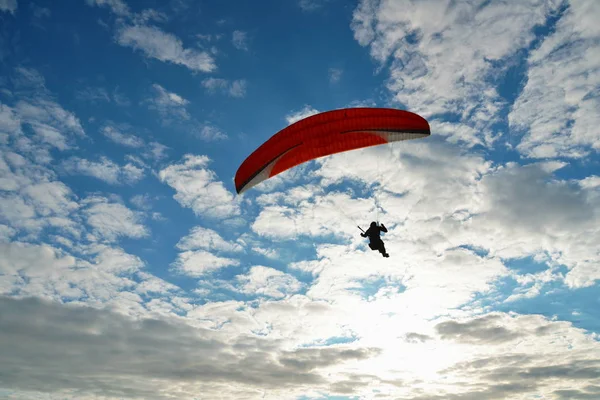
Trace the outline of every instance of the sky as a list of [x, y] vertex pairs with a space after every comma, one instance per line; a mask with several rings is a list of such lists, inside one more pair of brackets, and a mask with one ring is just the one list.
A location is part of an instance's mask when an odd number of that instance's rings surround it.
[[[309, 400], [396, 399], [401, 400], [600, 399], [600, 15], [600, 2], [592, 0], [264, 0], [260, 1], [172, 0], [0, 0], [0, 399], [258, 399]], [[237, 168], [248, 155], [279, 130], [307, 116], [328, 110], [363, 106], [397, 108], [417, 113], [429, 120], [432, 136], [333, 155], [299, 165], [237, 196], [233, 180]], [[377, 219], [389, 229], [383, 236], [390, 258], [370, 250], [358, 230]]]

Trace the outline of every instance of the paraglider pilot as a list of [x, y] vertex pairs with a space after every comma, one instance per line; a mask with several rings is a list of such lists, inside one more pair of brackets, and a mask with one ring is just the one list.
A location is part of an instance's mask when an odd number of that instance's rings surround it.
[[379, 225], [373, 221], [370, 225], [366, 232], [361, 233], [361, 237], [369, 237], [369, 242], [370, 240], [369, 247], [373, 250], [377, 250], [381, 253], [383, 257], [389, 257], [389, 255], [386, 251], [384, 243], [380, 237], [380, 232], [388, 232], [387, 228], [383, 224]]

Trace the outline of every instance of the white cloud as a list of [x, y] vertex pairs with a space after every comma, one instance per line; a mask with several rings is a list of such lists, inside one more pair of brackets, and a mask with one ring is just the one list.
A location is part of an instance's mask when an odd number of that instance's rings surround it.
[[[0, 159], [0, 292], [8, 296], [47, 298], [55, 302], [0, 297], [0, 332], [7, 332], [0, 343], [0, 376], [7, 376], [5, 389], [18, 398], [113, 396], [162, 400], [166, 396], [235, 399], [278, 399], [332, 396], [451, 400], [543, 397], [552, 400], [595, 397], [600, 386], [599, 336], [552, 317], [486, 312], [498, 304], [547, 295], [549, 285], [562, 291], [595, 285], [600, 277], [600, 182], [597, 176], [567, 180], [560, 177], [569, 164], [554, 162], [525, 165], [492, 163], [482, 154], [462, 150], [456, 143], [488, 143], [475, 124], [431, 124], [446, 140], [416, 141], [340, 154], [311, 163], [270, 181], [254, 195], [239, 201], [211, 169], [209, 157], [189, 155], [157, 172], [160, 180], [174, 189], [174, 199], [200, 216], [219, 218], [220, 223], [193, 227], [177, 242], [172, 229], [152, 238], [143, 218], [161, 218], [150, 207], [150, 195], [120, 194], [143, 212], [135, 212], [119, 202], [119, 196], [78, 198], [77, 192], [57, 180], [47, 149], [72, 146], [72, 128], [27, 107], [24, 114], [0, 104], [0, 134], [5, 134]], [[118, 183], [139, 179], [152, 160], [163, 158], [165, 147], [153, 141], [127, 157], [124, 166], [102, 158], [87, 162], [84, 172]], [[392, 258], [386, 259], [368, 249], [355, 224], [369, 223], [375, 214], [375, 192], [380, 216], [390, 230], [383, 236]], [[187, 100], [160, 87], [157, 104], [171, 117], [187, 107]], [[118, 247], [118, 240], [150, 238], [134, 247], [166, 280], [143, 271], [145, 260]], [[448, 2], [465, 14], [458, 19], [486, 24], [491, 20], [473, 15], [485, 11], [489, 1], [476, 11], [468, 2]], [[166, 272], [151, 238], [175, 247], [170, 271]], [[530, 256], [542, 270], [535, 273], [522, 273], [507, 262]], [[198, 289], [190, 291], [167, 282], [170, 272], [178, 282], [200, 277]], [[43, 85], [43, 80], [30, 70], [20, 77], [30, 87]], [[21, 122], [46, 124], [28, 137], [20, 132]], [[262, 254], [279, 269], [248, 263]], [[572, 310], [578, 324], [589, 320], [589, 310]], [[518, 287], [511, 293], [497, 282], [512, 279]], [[434, 8], [442, 2], [407, 2], [408, 12], [416, 3]], [[391, 34], [399, 28], [391, 21], [383, 23], [387, 33]], [[315, 110], [309, 106], [288, 121], [294, 121]], [[119, 141], [133, 140], [126, 130], [119, 130]], [[85, 150], [70, 162], [85, 164]], [[226, 281], [215, 279], [231, 272], [240, 274]], [[15, 370], [35, 373], [35, 382]], [[414, 11], [415, 24], [428, 17]], [[121, 3], [101, 0], [100, 5], [111, 7]], [[381, 3], [372, 1], [373, 16]], [[423, 40], [442, 40], [435, 33]], [[481, 86], [467, 82], [468, 91]], [[60, 361], [74, 356], [79, 362]], [[443, 9], [454, 16], [457, 9]], [[283, 244], [277, 239], [296, 239]], [[162, 18], [149, 12], [147, 18]]]
[[149, 235], [149, 231], [141, 222], [141, 218], [140, 214], [131, 210], [122, 204], [111, 202], [108, 199], [100, 197], [92, 197], [84, 200], [83, 202], [86, 206], [83, 212], [86, 218], [87, 222], [93, 229], [95, 235], [110, 242], [116, 240], [121, 237], [142, 238]]
[[66, 172], [72, 174], [79, 174], [93, 177], [110, 184], [133, 184], [144, 178], [144, 170], [131, 163], [128, 163], [122, 166], [115, 163], [106, 157], [102, 156], [98, 161], [93, 161], [77, 157], [71, 157], [63, 161], [61, 165]]
[[178, 254], [178, 258], [173, 264], [175, 271], [181, 274], [192, 277], [199, 277], [222, 268], [232, 266], [236, 266], [240, 264], [238, 260], [230, 258], [220, 257], [204, 250], [197, 250], [195, 251], [185, 251]]
[[592, 149], [596, 151], [600, 150], [600, 117], [597, 111], [600, 107], [598, 92], [600, 87], [600, 53], [597, 44], [600, 39], [600, 30], [595, 22], [600, 16], [600, 3], [573, 0], [559, 20], [553, 33], [546, 37], [540, 46], [531, 52], [528, 61], [527, 82], [521, 94], [513, 106], [509, 119], [511, 128], [525, 134], [516, 149], [528, 157], [540, 158], [571, 157], [579, 158], [587, 155]]
[[172, 34], [164, 32], [158, 28], [149, 26], [137, 25], [121, 28], [117, 34], [117, 40], [120, 45], [131, 47], [137, 50], [141, 50], [147, 57], [155, 58], [161, 61], [182, 65], [193, 71], [212, 72], [217, 68], [213, 58], [209, 53], [194, 49], [184, 48], [181, 40]]
[[136, 288], [137, 293], [145, 294], [156, 293], [161, 294], [165, 294], [176, 291], [181, 290], [177, 286], [165, 281], [150, 274], [143, 272], [137, 273], [144, 281], [140, 282]]
[[[478, 155], [459, 152], [457, 147], [417, 141], [396, 146], [383, 146], [340, 154], [320, 160], [316, 171], [305, 175], [321, 181], [258, 197], [259, 213], [250, 226], [259, 235], [274, 239], [299, 239], [304, 235], [324, 238], [333, 234], [340, 238], [352, 238], [352, 245], [356, 245], [356, 226], [376, 218], [375, 200], [372, 194], [366, 199], [350, 193], [328, 192], [329, 185], [352, 181], [367, 189], [371, 184], [380, 205], [379, 218], [391, 229], [384, 240], [393, 258], [397, 249], [401, 249], [403, 261], [421, 265], [429, 263], [423, 256], [430, 251], [440, 257], [459, 245], [482, 250], [494, 265], [489, 280], [508, 273], [498, 261], [547, 255], [548, 268], [563, 264], [571, 270], [561, 278], [570, 287], [591, 286], [600, 275], [597, 265], [600, 260], [593, 244], [600, 240], [600, 198], [592, 179], [576, 182], [559, 180], [553, 174], [565, 164], [547, 163], [522, 166], [510, 164], [502, 168], [492, 168], [492, 164]], [[316, 272], [323, 268], [323, 260], [306, 270]], [[460, 299], [467, 301], [469, 290]], [[344, 256], [335, 253], [333, 260]]]
[[246, 93], [246, 87], [247, 85], [245, 80], [239, 80], [229, 81], [224, 79], [214, 78], [208, 78], [202, 81], [202, 85], [207, 89], [209, 93], [214, 93], [218, 91], [229, 96], [239, 98], [244, 97]]
[[[65, 135], [66, 132], [74, 137], [84, 137], [85, 133], [79, 119], [73, 114], [63, 108], [55, 102], [44, 98], [39, 97], [33, 100], [22, 100], [17, 102], [14, 111], [19, 117], [19, 122], [30, 125], [36, 135], [37, 140], [50, 145], [60, 150], [66, 150], [72, 147], [71, 143], [71, 138]], [[28, 138], [22, 137], [21, 142], [24, 150], [32, 147], [28, 142]], [[11, 121], [15, 123], [16, 119]], [[43, 150], [39, 148], [36, 150]], [[10, 122], [9, 120], [4, 123]]]
[[33, 123], [31, 126], [33, 130], [41, 141], [50, 145], [58, 149], [63, 151], [68, 149], [72, 147], [67, 143], [67, 138], [58, 130], [48, 125], [43, 124]]
[[16, 234], [16, 230], [9, 226], [2, 224], [0, 224], [0, 243], [5, 243], [9, 242], [12, 237]]
[[305, 105], [303, 108], [297, 111], [292, 112], [285, 117], [287, 123], [291, 125], [291, 124], [315, 114], [319, 113], [319, 111], [308, 105]]
[[[322, 395], [338, 395], [368, 397], [375, 389], [389, 397], [419, 399], [434, 398], [441, 388], [453, 399], [461, 398], [458, 393], [464, 392], [464, 398], [499, 398], [507, 392], [496, 386], [499, 379], [520, 392], [532, 394], [548, 393], [566, 386], [582, 390], [598, 366], [596, 362], [592, 362], [593, 370], [586, 373], [565, 375], [564, 370], [572, 371], [594, 358], [599, 349], [593, 337], [565, 322], [552, 321], [537, 315], [527, 316], [499, 313], [428, 320], [407, 314], [399, 302], [401, 295], [395, 296], [389, 293], [372, 302], [340, 297], [319, 302], [297, 295], [281, 301], [263, 301], [255, 307], [245, 307], [239, 302], [229, 301], [209, 303], [189, 313], [201, 321], [211, 321], [210, 327], [233, 337], [249, 330], [274, 341], [281, 340], [280, 346], [291, 348], [306, 346], [309, 354], [315, 350], [314, 344], [324, 346], [328, 339], [352, 338], [353, 342], [345, 349], [352, 350], [378, 349], [360, 362], [312, 369], [306, 365], [307, 359], [300, 354], [291, 355], [286, 361], [318, 373], [325, 379], [324, 387], [314, 383], [311, 388]], [[405, 337], [418, 335], [426, 340], [418, 342], [410, 341]], [[475, 387], [464, 388], [464, 380], [478, 383]], [[290, 386], [289, 393], [293, 398], [295, 388]], [[486, 396], [496, 390], [499, 396]]]
[[235, 48], [247, 51], [248, 49], [248, 42], [247, 33], [242, 31], [237, 30], [232, 33], [232, 42]]
[[541, 2], [537, 0], [530, 0], [508, 5], [501, 2], [482, 3], [474, 1], [455, 3], [449, 3], [445, 0], [421, 2], [407, 2], [363, 0], [354, 12], [352, 26], [356, 40], [363, 46], [368, 46], [372, 57], [384, 66], [389, 65], [388, 87], [397, 102], [427, 118], [448, 113], [455, 114], [460, 120], [455, 125], [459, 128], [464, 124], [474, 128], [475, 138], [467, 139], [466, 143], [473, 145], [481, 142], [490, 146], [498, 134], [491, 126], [500, 121], [498, 112], [505, 104], [490, 81], [502, 70], [494, 64], [500, 61], [508, 60], [530, 44], [534, 38], [533, 27], [546, 23], [546, 18], [560, 6], [559, 2]]
[[116, 143], [127, 147], [138, 148], [144, 146], [144, 141], [140, 138], [134, 135], [126, 133], [121, 132], [118, 127], [107, 125], [101, 129], [102, 134], [108, 138], [112, 141]]
[[215, 173], [207, 167], [210, 161], [207, 156], [199, 156], [185, 155], [183, 163], [170, 165], [159, 172], [159, 179], [177, 191], [174, 197], [182, 206], [190, 208], [198, 215], [222, 219], [235, 216], [240, 214], [239, 205], [232, 193], [225, 188], [222, 182], [218, 181]]
[[238, 290], [243, 293], [250, 295], [258, 295], [276, 298], [282, 298], [297, 292], [304, 286], [293, 276], [272, 268], [263, 266], [253, 266], [247, 274], [237, 276], [236, 280], [239, 286]]
[[252, 251], [265, 257], [272, 259], [277, 259], [279, 256], [278, 252], [274, 249], [267, 249], [260, 247], [254, 247], [253, 246]]
[[553, 169], [544, 164], [533, 164], [525, 166], [510, 165], [484, 177], [481, 181], [479, 195], [481, 200], [480, 207], [468, 217], [469, 225], [463, 225], [452, 237], [456, 240], [489, 250], [491, 255], [509, 259], [518, 259], [526, 257], [542, 257], [541, 261], [547, 263], [549, 267], [563, 265], [567, 266], [570, 270], [563, 278], [568, 286], [575, 288], [593, 285], [595, 280], [600, 279], [600, 270], [598, 266], [600, 259], [593, 243], [600, 240], [599, 220], [600, 216], [600, 199], [592, 188], [581, 187], [578, 183], [559, 180], [551, 175]]
[[161, 213], [157, 212], [152, 212], [151, 217], [154, 221], [165, 221], [167, 220]]
[[[106, 306], [118, 311], [135, 315], [143, 314], [142, 299], [134, 298], [124, 290], [135, 290], [137, 280], [141, 286], [149, 279], [147, 275], [141, 275], [135, 280], [131, 279], [145, 265], [138, 257], [126, 253], [121, 249], [99, 245], [85, 246], [77, 245], [79, 257], [75, 257], [64, 251], [45, 244], [34, 244], [14, 242], [4, 245], [0, 250], [5, 256], [0, 262], [0, 270], [3, 274], [0, 284], [0, 289], [5, 294], [27, 297], [34, 297], [51, 299], [57, 302], [71, 302], [98, 307]], [[132, 304], [132, 298], [136, 304]]]
[[15, 276], [19, 274], [28, 278], [51, 275], [75, 266], [77, 262], [75, 258], [47, 245], [35, 245], [17, 242], [1, 244], [3, 257], [0, 261], [0, 269], [2, 273], [8, 276]]
[[2, 174], [0, 181], [0, 187], [4, 192], [0, 197], [0, 217], [15, 228], [23, 230], [31, 234], [38, 234], [42, 228], [49, 226], [73, 232], [77, 230], [74, 223], [67, 219], [71, 213], [76, 211], [78, 207], [75, 196], [68, 187], [61, 182], [53, 180], [53, 174], [46, 170], [30, 163], [26, 158], [14, 153], [6, 152], [0, 160], [0, 170]]
[[15, 108], [24, 122], [31, 122], [41, 124], [47, 124], [59, 130], [64, 130], [80, 137], [85, 136], [83, 128], [78, 118], [72, 113], [63, 108], [55, 102], [47, 99], [37, 99], [34, 101], [19, 101]]
[[336, 223], [340, 217], [336, 213], [332, 213], [332, 209], [328, 207], [323, 207], [310, 202], [303, 202], [295, 206], [291, 205], [287, 206], [273, 205], [264, 207], [251, 225], [252, 230], [261, 236], [272, 239], [286, 239], [288, 240], [297, 239], [300, 235], [304, 235], [316, 237], [337, 234], [344, 230], [340, 230]]
[[18, 6], [17, 1], [18, 0], [0, 0], [0, 11], [9, 12], [13, 14], [16, 12]]
[[600, 188], [600, 176], [593, 175], [585, 178], [579, 182], [582, 188], [587, 189], [595, 189]]
[[177, 248], [184, 251], [201, 249], [210, 251], [223, 252], [240, 252], [244, 249], [239, 244], [228, 241], [224, 239], [214, 230], [197, 226], [191, 230], [189, 234], [181, 239], [177, 244]]
[[144, 175], [144, 170], [136, 166], [131, 163], [126, 163], [122, 168], [122, 173], [121, 171], [122, 179], [121, 177], [122, 182], [129, 184], [135, 183], [143, 179]]
[[12, 135], [17, 135], [21, 133], [21, 123], [20, 119], [18, 115], [12, 108], [0, 103], [0, 133]]
[[[94, 268], [97, 270], [110, 273], [117, 275], [126, 274], [131, 274], [138, 271], [143, 266], [143, 262], [136, 256], [129, 254], [118, 248], [114, 248], [104, 245], [94, 245], [85, 250], [85, 255], [93, 257], [92, 263]], [[97, 216], [107, 210], [100, 211], [96, 209], [93, 213]], [[117, 210], [117, 215], [123, 215], [122, 210]], [[111, 228], [114, 234], [115, 230]]]
[[55, 181], [51, 182], [42, 182], [25, 187], [21, 192], [28, 200], [28, 203], [35, 207], [36, 213], [40, 216], [45, 217], [53, 215], [56, 216], [67, 216], [73, 211], [79, 208], [78, 204], [72, 200], [73, 194], [67, 186], [61, 182]]

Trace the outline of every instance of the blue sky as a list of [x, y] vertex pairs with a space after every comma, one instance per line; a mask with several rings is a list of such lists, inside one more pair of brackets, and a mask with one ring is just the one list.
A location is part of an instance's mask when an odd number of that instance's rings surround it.
[[[545, 399], [593, 398], [600, 393], [600, 245], [600, 55], [598, 51], [600, 3], [582, 0], [482, 1], [410, 0], [168, 1], [73, 0], [68, 2], [0, 0], [0, 355], [0, 398], [284, 399]], [[237, 196], [232, 180], [239, 165], [258, 146], [283, 127], [317, 112], [356, 106], [394, 107], [418, 113], [429, 120], [433, 134], [425, 139], [343, 153], [298, 166]], [[370, 251], [357, 228], [379, 218], [390, 230], [384, 236], [390, 259]]]

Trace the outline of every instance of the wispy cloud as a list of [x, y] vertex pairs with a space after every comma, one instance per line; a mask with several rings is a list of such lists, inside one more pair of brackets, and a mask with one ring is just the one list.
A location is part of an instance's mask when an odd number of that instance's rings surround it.
[[[378, 105], [390, 106], [388, 93], [405, 107], [430, 112], [432, 138], [345, 152], [299, 166], [266, 182], [243, 198], [235, 195], [231, 179], [236, 165], [216, 160], [227, 145], [201, 142], [227, 138], [209, 115], [226, 115], [198, 91], [230, 95], [234, 80], [209, 79], [196, 86], [167, 73], [140, 105], [154, 111], [117, 107], [115, 83], [96, 79], [106, 90], [87, 93], [101, 108], [79, 101], [51, 58], [43, 68], [57, 73], [47, 80], [33, 68], [18, 68], [0, 78], [0, 343], [3, 391], [18, 398], [126, 397], [159, 400], [175, 395], [180, 398], [267, 399], [344, 397], [454, 400], [544, 397], [551, 400], [596, 398], [600, 387], [600, 351], [593, 297], [600, 282], [600, 178], [596, 170], [595, 54], [591, 45], [599, 37], [595, 2], [528, 1], [523, 3], [365, 0], [359, 3], [352, 25], [356, 36], [375, 59], [389, 93], [371, 88]], [[130, 9], [123, 0], [89, 0], [82, 15], [109, 15], [117, 28], [172, 25], [196, 42], [192, 3], [184, 14], [170, 14], [177, 1], [153, 10]], [[357, 227], [379, 218], [390, 230], [383, 236], [390, 259], [370, 250]], [[139, 105], [140, 96], [131, 90], [155, 79], [118, 58], [128, 51], [116, 45], [115, 61], [132, 80], [120, 87]], [[300, 100], [282, 120], [290, 124], [319, 111]], [[506, 158], [498, 138], [508, 126], [521, 145]], [[26, 35], [28, 20], [20, 1], [15, 15], [26, 24], [20, 27], [12, 14], [0, 12], [11, 28]], [[170, 60], [195, 46], [181, 43], [162, 67], [183, 70]], [[320, 66], [322, 78], [337, 77], [330, 64]], [[560, 160], [523, 161], [523, 157], [556, 157]], [[577, 162], [565, 163], [564, 156], [582, 156]], [[78, 111], [94, 116], [79, 122]], [[297, 0], [291, 6], [303, 20]], [[51, 56], [41, 52], [29, 61]], [[474, 144], [488, 147], [473, 152]], [[85, 77], [84, 62], [77, 69]]]
[[168, 15], [163, 12], [160, 12], [153, 9], [146, 9], [134, 16], [134, 21], [136, 25], [140, 25], [145, 24], [149, 22], [154, 22], [163, 23], [168, 21], [169, 19]]
[[110, 125], [106, 125], [101, 130], [102, 134], [112, 141], [116, 143], [127, 147], [138, 148], [144, 146], [144, 141], [138, 137], [134, 135], [126, 133], [121, 132], [118, 127]]
[[490, 146], [502, 133], [495, 130], [493, 124], [500, 122], [499, 111], [507, 106], [493, 83], [494, 77], [502, 73], [502, 63], [511, 59], [522, 49], [526, 49], [535, 38], [533, 28], [546, 22], [547, 18], [560, 7], [560, 2], [545, 3], [541, 6], [534, 0], [513, 4], [506, 8], [504, 4], [490, 2], [481, 7], [474, 3], [465, 3], [458, 5], [448, 5], [446, 1], [432, 1], [425, 4], [363, 0], [354, 13], [352, 26], [356, 40], [363, 46], [368, 46], [372, 57], [384, 66], [389, 65], [389, 78], [387, 86], [397, 102], [426, 117], [454, 114], [459, 122], [452, 123], [457, 127], [464, 125], [474, 128], [472, 138], [462, 137], [468, 145], [482, 144]]
[[117, 105], [125, 107], [131, 105], [131, 100], [123, 93], [122, 93], [117, 86], [110, 94], [106, 88], [102, 87], [94, 87], [91, 86], [78, 90], [75, 95], [78, 100], [85, 101], [95, 104], [103, 102], [109, 103], [113, 101]]
[[294, 111], [287, 115], [286, 116], [285, 118], [288, 124], [292, 124], [303, 119], [308, 117], [319, 113], [319, 111], [308, 105], [305, 105], [302, 109], [295, 111]]
[[191, 48], [184, 48], [181, 40], [172, 34], [164, 32], [158, 28], [149, 26], [136, 25], [121, 28], [117, 33], [117, 41], [120, 45], [130, 47], [143, 52], [147, 57], [184, 66], [193, 71], [208, 72], [212, 72], [217, 68], [213, 57], [209, 53]]
[[54, 101], [38, 98], [38, 99], [27, 101], [19, 101], [16, 105], [15, 110], [18, 114], [22, 122], [30, 124], [39, 136], [41, 140], [60, 149], [65, 149], [69, 140], [64, 134], [64, 132], [80, 137], [85, 136], [84, 130], [78, 118], [72, 113], [64, 109]]
[[136, 208], [147, 211], [152, 209], [151, 198], [148, 194], [141, 194], [133, 196], [130, 200], [130, 201]]
[[17, 0], [0, 0], [0, 11], [8, 12], [13, 14], [16, 13], [18, 5]]
[[232, 42], [234, 47], [240, 50], [248, 51], [248, 43], [247, 32], [237, 30], [232, 33]]
[[185, 120], [190, 120], [190, 115], [186, 107], [189, 103], [189, 101], [181, 96], [173, 92], [170, 92], [160, 85], [158, 84], [153, 84], [152, 88], [154, 92], [154, 96], [145, 100], [149, 108], [158, 111], [167, 121], [171, 116]]
[[572, 1], [558, 22], [554, 32], [543, 40], [542, 44], [530, 53], [528, 60], [527, 82], [522, 92], [512, 108], [509, 118], [511, 129], [525, 134], [516, 148], [527, 157], [541, 158], [570, 157], [580, 158], [585, 156], [591, 151], [600, 151], [600, 116], [597, 111], [600, 107], [600, 98], [598, 94], [600, 86], [600, 76], [597, 72], [600, 68], [600, 59], [598, 55], [597, 44], [600, 39], [600, 31], [594, 21], [600, 16], [600, 3]]
[[101, 102], [99, 101], [106, 102], [110, 102], [111, 100], [107, 90], [101, 87], [89, 87], [82, 89], [78, 90], [76, 94], [76, 98], [83, 101], [88, 101], [94, 103]]
[[329, 77], [330, 83], [338, 83], [341, 79], [343, 74], [343, 70], [338, 68], [330, 68], [329, 71]]
[[113, 13], [119, 16], [125, 17], [131, 15], [130, 9], [124, 1], [120, 0], [86, 0], [87, 4], [91, 5], [95, 5], [101, 7], [106, 7], [110, 9]]
[[211, 159], [205, 156], [186, 155], [182, 163], [170, 165], [159, 172], [159, 179], [177, 191], [174, 197], [182, 206], [191, 208], [198, 215], [222, 219], [235, 216], [240, 214], [240, 208], [232, 193], [226, 189], [222, 182], [217, 180], [217, 174], [208, 168]]
[[157, 161], [159, 161], [167, 157], [167, 153], [170, 148], [160, 143], [156, 142], [150, 142], [149, 145], [148, 153], [149, 157]]
[[241, 245], [233, 242], [227, 241], [221, 237], [218, 232], [211, 229], [198, 226], [192, 229], [187, 236], [183, 237], [177, 244], [176, 247], [181, 250], [187, 251], [192, 250], [197, 250], [201, 249], [211, 251], [233, 253], [241, 252], [243, 249]]
[[153, 141], [148, 144], [139, 136], [126, 132], [133, 129], [127, 124], [119, 124], [109, 123], [100, 129], [101, 133], [107, 138], [113, 142], [128, 148], [139, 149], [138, 157], [130, 154], [126, 157], [131, 163], [129, 164], [136, 165], [139, 167], [148, 168], [148, 165], [143, 160], [154, 162], [162, 160], [167, 157], [168, 147], [158, 142]]
[[112, 96], [114, 100], [117, 105], [126, 107], [131, 105], [131, 101], [125, 94], [120, 91], [119, 87], [115, 87], [114, 92], [113, 90]]
[[[27, 369], [35, 364], [45, 390], [60, 391], [67, 387], [86, 392], [96, 387], [81, 376], [106, 376], [106, 370], [111, 371], [104, 390], [115, 392], [127, 391], [132, 396], [157, 399], [156, 393], [162, 390], [164, 382], [178, 382], [180, 396], [193, 397], [200, 390], [207, 396], [229, 399], [252, 396], [267, 388], [276, 398], [282, 398], [292, 390], [300, 396], [302, 386], [309, 385], [325, 386], [322, 376], [328, 368], [368, 359], [377, 355], [377, 349], [350, 350], [346, 348], [281, 350], [273, 347], [270, 341], [257, 337], [242, 336], [226, 337], [217, 331], [203, 327], [192, 327], [165, 316], [136, 322], [122, 313], [82, 306], [63, 306], [39, 299], [1, 299], [0, 310], [4, 317], [1, 322], [3, 331], [14, 332], [5, 339], [2, 351], [12, 368]], [[67, 343], [72, 354], [85, 361], [94, 359], [92, 355], [101, 347], [106, 355], [101, 361], [85, 362], [74, 367], [72, 362], [54, 363], [51, 367], [40, 354], [53, 359], [63, 359], [58, 355], [65, 354]], [[9, 389], [36, 392], [40, 386], [7, 371], [11, 377]], [[152, 374], [141, 373], [125, 381], [119, 377], [138, 367], [140, 361], [153, 370]], [[106, 336], [113, 331], [120, 332], [118, 340], [106, 341]], [[229, 358], [228, 366], [215, 365], [214, 359]], [[180, 364], [184, 365], [174, 378], [172, 365]], [[198, 380], [181, 380], [178, 375], [195, 376]], [[251, 346], [252, 353], [240, 352], [239, 348]], [[52, 379], [59, 374], [66, 377], [67, 381]], [[126, 353], [118, 349], [131, 349]], [[143, 354], [143, 360], [139, 360], [139, 354]], [[236, 394], [230, 396], [232, 389]], [[32, 318], [37, 324], [31, 324]]]
[[312, 12], [321, 9], [328, 0], [298, 0], [298, 4], [301, 9], [306, 12]]
[[212, 141], [226, 139], [227, 135], [218, 128], [209, 122], [201, 122], [191, 116], [187, 108], [189, 101], [176, 93], [170, 92], [157, 83], [152, 86], [155, 96], [147, 98], [144, 102], [151, 109], [158, 111], [162, 119], [163, 124], [182, 127], [188, 132], [205, 141]]
[[253, 266], [247, 274], [237, 276], [236, 281], [239, 286], [238, 290], [243, 293], [250, 295], [254, 295], [265, 296], [273, 298], [282, 298], [295, 293], [299, 291], [303, 286], [295, 277], [272, 268], [263, 266]]
[[229, 96], [234, 97], [240, 98], [245, 96], [246, 92], [246, 88], [247, 84], [245, 80], [238, 80], [230, 81], [225, 79], [215, 78], [208, 78], [202, 81], [202, 85], [206, 88], [209, 93], [214, 93], [218, 91]]
[[201, 277], [222, 268], [239, 265], [240, 261], [232, 258], [219, 256], [204, 250], [196, 250], [194, 251], [185, 251], [178, 254], [177, 260], [173, 263], [173, 267], [176, 272], [191, 277]]
[[38, 27], [44, 29], [42, 23], [45, 18], [50, 18], [52, 14], [50, 9], [45, 7], [41, 7], [37, 5], [34, 4], [30, 4], [30, 9], [32, 13], [32, 23]]
[[[46, 87], [44, 78], [36, 69], [17, 67], [11, 78], [16, 90], [15, 95], [16, 104], [12, 107], [0, 105], [0, 126], [3, 125], [7, 129], [4, 133], [10, 132], [13, 137], [19, 138], [16, 142], [16, 146], [21, 153], [26, 154], [34, 153], [38, 160], [50, 160], [49, 146], [62, 151], [72, 148], [77, 138], [86, 137], [82, 124], [75, 114], [65, 109], [57, 103]], [[34, 140], [24, 135], [20, 125], [29, 126], [35, 134]], [[41, 146], [34, 142], [42, 143], [48, 146]]]
[[94, 235], [109, 242], [114, 241], [120, 237], [140, 238], [149, 235], [148, 229], [141, 223], [141, 219], [139, 214], [129, 209], [124, 205], [119, 203], [111, 202], [107, 199], [102, 197], [92, 197], [84, 200], [85, 208], [83, 212], [86, 218], [87, 223], [92, 227]]
[[70, 157], [62, 162], [62, 168], [68, 173], [90, 176], [110, 184], [133, 184], [140, 180], [144, 177], [144, 170], [131, 163], [123, 165], [119, 165], [106, 157], [102, 156], [96, 161], [86, 159], [78, 157]]
[[195, 128], [194, 130], [197, 136], [201, 139], [205, 141], [209, 141], [223, 140], [228, 138], [228, 136], [218, 128], [209, 123], [205, 123], [200, 126]]

